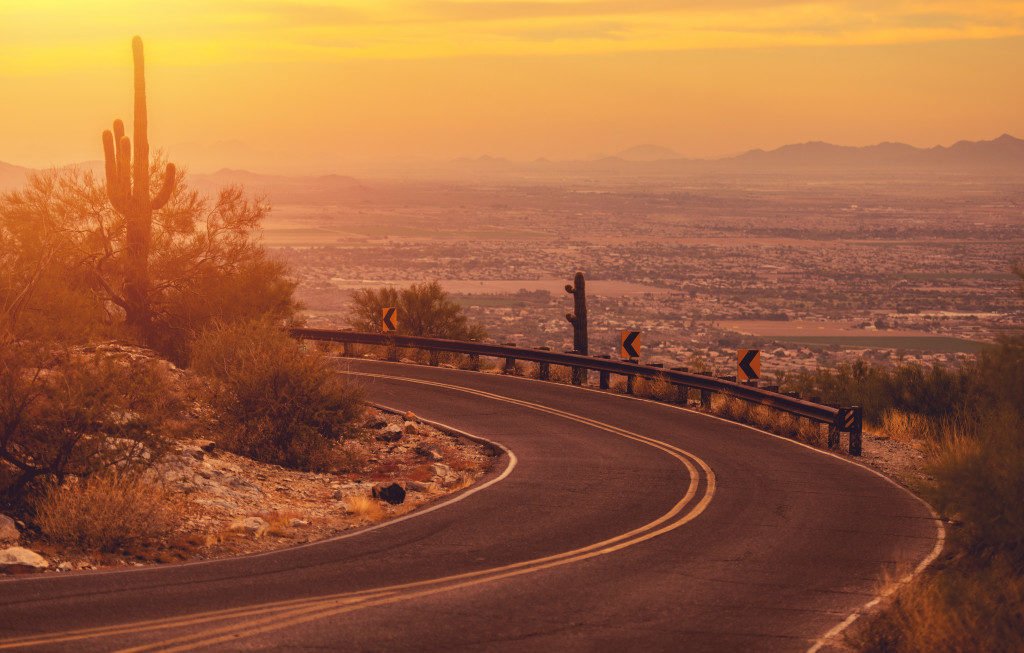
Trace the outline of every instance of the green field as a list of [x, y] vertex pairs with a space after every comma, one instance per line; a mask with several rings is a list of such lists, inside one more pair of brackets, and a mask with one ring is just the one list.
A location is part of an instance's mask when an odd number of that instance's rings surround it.
[[836, 346], [846, 348], [898, 349], [942, 353], [977, 353], [987, 346], [986, 343], [959, 338], [943, 336], [773, 336], [771, 340], [788, 343], [810, 346]]

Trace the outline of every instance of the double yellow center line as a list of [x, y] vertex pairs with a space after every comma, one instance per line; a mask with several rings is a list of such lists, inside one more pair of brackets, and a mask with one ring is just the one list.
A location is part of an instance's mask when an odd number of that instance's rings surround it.
[[[126, 652], [161, 651], [183, 651], [204, 648], [272, 632], [370, 607], [386, 605], [488, 583], [578, 562], [618, 551], [661, 535], [692, 521], [706, 509], [716, 491], [715, 473], [699, 458], [673, 445], [596, 420], [543, 405], [452, 384], [369, 373], [344, 372], [353, 375], [412, 383], [452, 390], [541, 412], [593, 427], [656, 448], [677, 459], [686, 469], [690, 480], [686, 493], [671, 509], [656, 519], [636, 529], [590, 545], [557, 554], [492, 568], [431, 579], [353, 592], [262, 604], [253, 606], [110, 626], [4, 640], [0, 640], [0, 649], [29, 648], [103, 637], [133, 636], [162, 630], [190, 628], [220, 621], [226, 624], [192, 630], [185, 634], [121, 650]], [[695, 501], [701, 487], [699, 467], [705, 481], [700, 498]]]

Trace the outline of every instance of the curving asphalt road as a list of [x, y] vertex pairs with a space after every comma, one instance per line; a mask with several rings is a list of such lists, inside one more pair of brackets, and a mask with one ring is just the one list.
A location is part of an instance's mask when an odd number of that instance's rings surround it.
[[500, 443], [509, 449], [488, 479], [448, 503], [354, 535], [277, 552], [221, 561], [112, 572], [88, 572], [0, 581], [0, 650], [367, 650], [806, 651], [876, 595], [882, 577], [907, 573], [931, 559], [941, 546], [941, 528], [923, 503], [877, 474], [836, 457], [741, 426], [669, 406], [593, 391], [524, 379], [418, 366], [345, 359], [338, 364], [366, 387], [368, 398]]

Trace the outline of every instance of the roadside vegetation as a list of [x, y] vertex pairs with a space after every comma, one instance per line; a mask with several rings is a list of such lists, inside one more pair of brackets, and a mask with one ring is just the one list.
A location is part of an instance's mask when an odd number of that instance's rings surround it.
[[192, 357], [194, 369], [209, 378], [212, 404], [218, 409], [221, 423], [216, 435], [223, 448], [263, 461], [309, 471], [334, 471], [346, 466], [342, 448], [336, 445], [353, 432], [355, 423], [364, 411], [362, 394], [358, 388], [330, 370], [330, 360], [316, 349], [307, 350], [268, 320], [214, 324], [194, 342]]
[[1024, 335], [1006, 339], [980, 353], [975, 363], [954, 370], [906, 365], [891, 370], [857, 364], [830, 371], [806, 372], [786, 377], [785, 386], [838, 403], [863, 405], [872, 429], [919, 444], [927, 454], [926, 472], [932, 477], [923, 494], [949, 522], [947, 549], [938, 562], [909, 585], [898, 589], [880, 611], [867, 618], [849, 635], [850, 643], [864, 651], [931, 652], [1024, 650]]
[[487, 336], [482, 326], [470, 321], [462, 308], [441, 286], [436, 280], [412, 285], [404, 288], [389, 286], [377, 289], [362, 289], [353, 293], [350, 326], [356, 330], [378, 332], [381, 328], [382, 310], [387, 307], [398, 307], [398, 334], [449, 339], [479, 341]]

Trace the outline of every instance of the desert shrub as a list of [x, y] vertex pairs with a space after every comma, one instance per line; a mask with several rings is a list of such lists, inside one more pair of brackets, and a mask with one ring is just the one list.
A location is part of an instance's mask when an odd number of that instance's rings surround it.
[[634, 383], [634, 395], [645, 398], [668, 402], [674, 401], [676, 396], [675, 386], [663, 376], [660, 375], [653, 378], [637, 377]]
[[35, 523], [46, 538], [55, 543], [85, 550], [112, 552], [134, 544], [150, 541], [170, 533], [177, 527], [176, 512], [169, 495], [161, 484], [145, 479], [142, 475], [109, 470], [84, 479], [72, 478], [59, 485], [52, 485], [41, 495], [35, 505], [36, 514]]
[[462, 308], [436, 281], [414, 284], [402, 289], [391, 286], [375, 289], [361, 289], [352, 294], [352, 312], [348, 323], [355, 329], [374, 332], [380, 331], [382, 311], [385, 307], [397, 307], [399, 312], [398, 319], [398, 332], [402, 334], [462, 340], [481, 340], [487, 335], [482, 327], [469, 321]]
[[211, 402], [222, 414], [224, 430], [219, 439], [226, 448], [259, 460], [301, 469], [322, 471], [336, 468], [340, 463], [336, 444], [353, 431], [354, 422], [363, 414], [362, 392], [355, 385], [346, 381], [332, 369], [330, 359], [313, 348], [305, 349], [276, 326], [263, 321], [217, 325], [205, 331], [194, 343], [192, 354], [194, 369], [211, 380]]
[[971, 368], [973, 388], [980, 388], [956, 420], [944, 419], [929, 451], [928, 470], [934, 479], [925, 494], [942, 514], [951, 519], [948, 553], [938, 568], [897, 592], [893, 600], [879, 613], [866, 621], [852, 638], [861, 649], [872, 651], [902, 651], [1024, 650], [1024, 395], [1024, 385], [1015, 385], [1021, 372], [1012, 368], [1024, 361], [1020, 340], [1010, 340], [980, 357], [978, 365]]
[[889, 409], [882, 415], [881, 431], [885, 435], [904, 442], [911, 442], [917, 440], [931, 440], [939, 437], [937, 429], [939, 428], [937, 423], [921, 415], [894, 409]]
[[862, 360], [851, 363], [843, 363], [831, 369], [802, 370], [788, 373], [781, 378], [783, 391], [798, 391], [804, 396], [819, 396], [827, 403], [863, 406], [865, 419], [879, 423], [886, 411], [895, 410], [922, 415], [932, 419], [941, 419], [951, 416], [964, 406], [966, 399], [977, 394], [977, 379], [971, 366], [953, 369], [940, 366], [926, 367], [915, 364], [906, 364], [894, 367], [871, 365]]
[[86, 354], [76, 350], [54, 349], [0, 335], [0, 492], [0, 502], [16, 509], [24, 509], [24, 502], [30, 492], [44, 484], [61, 485], [68, 476], [86, 477], [114, 466], [123, 469], [146, 466], [158, 457], [166, 444], [161, 428], [166, 417], [175, 407], [175, 397], [168, 389], [166, 380], [152, 360], [124, 358], [100, 353]]

